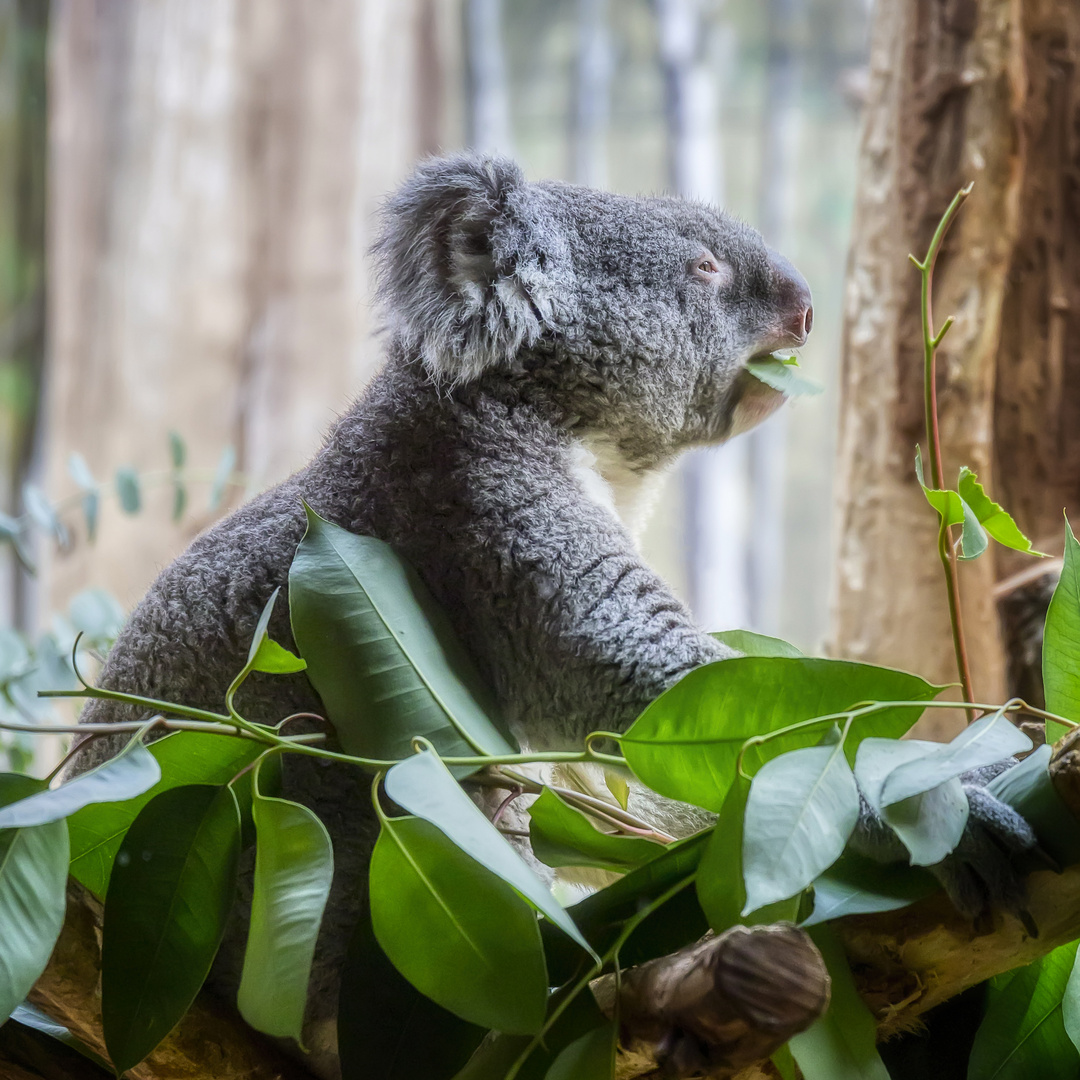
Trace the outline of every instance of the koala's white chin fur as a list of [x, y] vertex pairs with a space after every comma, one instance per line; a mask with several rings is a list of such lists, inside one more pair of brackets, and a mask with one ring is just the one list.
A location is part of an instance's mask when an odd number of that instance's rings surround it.
[[631, 466], [612, 440], [602, 435], [590, 433], [575, 439], [573, 449], [573, 471], [586, 495], [595, 503], [611, 513], [626, 527], [636, 546], [640, 546], [640, 538], [656, 504], [668, 470], [662, 467], [651, 470], [644, 470]]

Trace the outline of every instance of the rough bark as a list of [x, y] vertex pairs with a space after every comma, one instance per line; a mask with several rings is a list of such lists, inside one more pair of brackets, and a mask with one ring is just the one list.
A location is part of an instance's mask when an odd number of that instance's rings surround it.
[[[168, 465], [166, 432], [173, 428], [188, 441], [190, 464], [211, 469], [225, 445], [236, 445], [239, 468], [256, 488], [282, 478], [312, 454], [334, 414], [358, 391], [377, 364], [366, 257], [376, 203], [418, 157], [447, 140], [456, 71], [455, 5], [426, 0], [336, 0], [314, 5], [272, 0], [56, 0], [52, 30], [50, 81], [51, 100], [49, 489], [56, 496], [73, 490], [66, 473], [68, 454], [77, 449], [104, 480], [123, 463], [150, 470]], [[124, 519], [109, 505], [98, 542], [53, 565], [51, 601], [57, 607], [86, 582], [110, 588], [126, 606], [137, 600], [155, 573], [207, 523], [206, 485], [192, 487], [192, 509], [179, 529], [171, 525], [167, 487], [155, 492], [140, 517]]]
[[[934, 303], [938, 326], [949, 313], [957, 319], [938, 356], [943, 453], [947, 480], [965, 463], [995, 492], [1012, 462], [995, 460], [994, 418], [997, 371], [1012, 361], [999, 347], [1010, 270], [1020, 228], [1024, 160], [1017, 122], [1026, 97], [1019, 0], [904, 1], [877, 5], [871, 55], [871, 75], [846, 300], [838, 495], [838, 542], [831, 648], [838, 655], [908, 668], [940, 682], [956, 681], [942, 573], [936, 554], [936, 518], [917, 487], [913, 467], [915, 443], [924, 440], [919, 278], [906, 256], [924, 254], [937, 221], [955, 192], [971, 180], [976, 188], [953, 229], [937, 269]], [[992, 593], [998, 562], [993, 551], [961, 569], [961, 584], [976, 695], [991, 701], [1005, 692], [1004, 659]], [[962, 719], [938, 714], [920, 727], [924, 734], [947, 736]]]

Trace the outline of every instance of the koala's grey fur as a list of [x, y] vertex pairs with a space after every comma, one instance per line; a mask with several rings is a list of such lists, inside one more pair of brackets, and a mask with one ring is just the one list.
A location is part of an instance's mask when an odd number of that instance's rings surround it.
[[[467, 155], [426, 162], [387, 203], [377, 252], [380, 296], [389, 325], [385, 365], [306, 468], [213, 527], [161, 574], [132, 616], [105, 664], [101, 685], [218, 711], [231, 678], [241, 668], [257, 618], [273, 589], [287, 586], [288, 567], [306, 526], [301, 499], [338, 526], [384, 539], [412, 564], [444, 607], [512, 724], [532, 747], [573, 746], [595, 727], [624, 729], [650, 701], [693, 667], [731, 654], [693, 624], [685, 608], [642, 560], [611, 504], [632, 504], [636, 487], [689, 447], [717, 443], [766, 414], [783, 399], [744, 372], [747, 359], [787, 343], [793, 310], [810, 303], [804, 281], [749, 227], [707, 206], [666, 198], [635, 199], [556, 183], [526, 183], [516, 165]], [[366, 777], [357, 770], [290, 759], [285, 792], [316, 809], [332, 834], [338, 870], [313, 976], [310, 1042], [323, 1048], [318, 1067], [331, 1075], [336, 971], [366, 893], [365, 870], [375, 832]], [[305, 677], [253, 677], [238, 703], [245, 716], [264, 721], [322, 708]], [[216, 977], [234, 983], [244, 933], [230, 934]], [[87, 723], [131, 718], [126, 708], [92, 700], [82, 715]], [[271, 635], [292, 648], [286, 603], [278, 602]], [[83, 766], [115, 749], [101, 741], [90, 745]], [[704, 255], [713, 259], [707, 280], [697, 272]], [[597, 469], [619, 488], [608, 494]]]

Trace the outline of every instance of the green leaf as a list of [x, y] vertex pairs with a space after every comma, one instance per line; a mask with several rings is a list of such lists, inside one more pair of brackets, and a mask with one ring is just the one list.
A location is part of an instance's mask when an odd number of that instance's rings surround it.
[[307, 666], [306, 662], [278, 643], [268, 637], [268, 626], [281, 588], [277, 587], [273, 591], [262, 611], [251, 640], [245, 671], [256, 671], [274, 674], [286, 674], [305, 670]]
[[84, 458], [79, 453], [71, 453], [68, 463], [68, 471], [74, 481], [84, 493], [82, 505], [88, 539], [92, 542], [96, 537], [100, 503], [99, 487]]
[[717, 934], [742, 921], [742, 912], [747, 903], [743, 878], [743, 836], [745, 811], [751, 781], [739, 773], [729, 789], [718, 819], [698, 866], [696, 881], [697, 898], [712, 928]]
[[[23, 1001], [46, 966], [63, 924], [66, 902], [65, 892], [69, 851], [66, 822], [56, 821], [34, 827], [0, 831], [0, 956], [0, 1023], [7, 1019]], [[40, 787], [40, 782], [18, 774], [0, 774], [0, 807], [25, 799]]]
[[[106, 1077], [114, 1073], [110, 1064], [83, 1042], [72, 1034], [70, 1030], [55, 1021], [41, 1010], [32, 1005], [28, 1000], [15, 1008], [10, 1018], [14, 1023], [30, 1029], [64, 1046], [99, 1067], [104, 1073], [92, 1073], [95, 1077], [99, 1075]], [[55, 1067], [63, 1068], [58, 1060]]]
[[600, 832], [584, 814], [566, 803], [551, 788], [545, 788], [539, 797], [529, 808], [531, 846], [534, 855], [549, 866], [583, 866], [621, 872], [646, 862], [663, 851], [664, 845], [643, 838], [616, 836]]
[[1065, 1030], [1067, 1036], [1075, 1048], [1080, 1052], [1080, 957], [1074, 956], [1073, 962], [1062, 998], [1062, 1017]]
[[[1047, 612], [1043, 644], [1042, 672], [1047, 710], [1075, 721], [1080, 719], [1080, 547], [1066, 518], [1064, 561], [1060, 577]], [[1066, 726], [1051, 720], [1046, 720], [1046, 742], [1055, 743], [1071, 730]]]
[[876, 1049], [876, 1022], [857, 992], [842, 946], [827, 926], [817, 926], [810, 933], [825, 961], [832, 983], [830, 1004], [825, 1014], [806, 1031], [794, 1036], [788, 1044], [805, 1080], [889, 1080], [889, 1075]]
[[428, 821], [443, 833], [465, 853], [514, 888], [538, 910], [575, 941], [592, 954], [591, 948], [568, 914], [547, 888], [467, 795], [435, 754], [427, 751], [414, 755], [389, 770], [384, 779], [386, 795], [408, 812]]
[[463, 1067], [486, 1033], [484, 1028], [462, 1020], [421, 993], [394, 968], [374, 937], [369, 912], [364, 910], [351, 939], [342, 974], [337, 1017], [338, 1051], [343, 1080], [411, 1080], [449, 1077]]
[[766, 385], [790, 397], [821, 394], [824, 389], [821, 385], [801, 375], [797, 370], [797, 366], [773, 357], [761, 360], [753, 360], [744, 365], [747, 371]]
[[228, 787], [193, 785], [170, 789], [152, 799], [139, 814], [122, 843], [111, 878], [105, 905], [102, 941], [102, 1021], [107, 1051], [119, 1073], [141, 1062], [183, 1017], [205, 980], [224, 933], [236, 890], [240, 845], [240, 818], [235, 798]]
[[182, 518], [187, 504], [187, 490], [183, 480], [177, 476], [173, 478], [173, 498], [172, 519], [175, 523]]
[[[648, 787], [666, 796], [719, 812], [730, 783], [741, 747], [747, 739], [803, 720], [841, 712], [868, 701], [930, 700], [942, 689], [906, 672], [845, 661], [810, 658], [741, 657], [718, 661], [693, 670], [651, 704], [618, 741], [631, 768]], [[897, 707], [866, 715], [854, 724], [844, 745], [850, 761], [859, 742], [868, 735], [899, 737], [919, 718], [920, 707]], [[816, 728], [777, 738], [749, 750], [743, 760], [749, 768], [790, 749], [818, 741], [822, 729]]]
[[509, 735], [492, 720], [495, 714], [489, 695], [442, 612], [415, 573], [388, 546], [375, 538], [358, 536], [325, 521], [307, 507], [308, 528], [290, 569], [289, 594], [293, 634], [308, 665], [308, 674], [347, 753], [380, 760], [410, 757], [413, 737], [426, 737], [443, 756], [473, 756], [473, 745], [488, 754], [514, 753]]
[[969, 805], [960, 780], [955, 776], [950, 776], [928, 791], [885, 805], [882, 790], [893, 773], [913, 765], [920, 766], [933, 759], [941, 744], [916, 740], [896, 740], [868, 739], [860, 746], [856, 762], [856, 775], [865, 798], [882, 816], [909, 850], [912, 864], [918, 866], [933, 865], [945, 858], [959, 843], [969, 816]]
[[1075, 965], [1077, 941], [1062, 946], [1017, 973], [999, 994], [995, 994], [975, 1038], [969, 1063], [968, 1080], [1029, 1080], [1036, 1077], [1058, 1078], [1080, 1074], [1080, 1058], [1066, 1031], [1063, 1013], [1063, 999]]
[[804, 748], [786, 753], [767, 762], [753, 779], [747, 803], [743, 843], [743, 869], [746, 897], [743, 914], [798, 894], [840, 856], [858, 820], [860, 803], [858, 788], [840, 742], [830, 745]]
[[174, 469], [181, 469], [185, 465], [186, 457], [186, 446], [181, 436], [175, 430], [170, 430], [168, 436], [171, 462]]
[[966, 772], [1033, 749], [1031, 739], [1014, 725], [1002, 709], [981, 718], [967, 727], [948, 744], [926, 743], [927, 752], [914, 760], [897, 765], [887, 776], [881, 791], [881, 804], [889, 805], [926, 791]]
[[122, 509], [129, 514], [136, 514], [141, 508], [141, 494], [139, 477], [135, 469], [129, 466], [118, 468], [115, 474], [115, 485]]
[[236, 463], [236, 451], [232, 445], [227, 445], [222, 452], [216, 467], [212, 482], [209, 500], [209, 509], [211, 513], [217, 511], [221, 504], [224, 496], [225, 490], [229, 483]]
[[580, 1037], [563, 1049], [545, 1076], [545, 1080], [611, 1080], [614, 1071], [617, 1031], [613, 1024], [607, 1024]]
[[371, 917], [377, 941], [397, 969], [425, 995], [466, 1021], [512, 1033], [536, 1033], [544, 1021], [548, 981], [536, 914], [512, 888], [458, 848], [445, 834], [427, 821], [416, 818], [385, 819], [371, 859], [370, 872]]
[[330, 837], [320, 819], [305, 806], [283, 799], [267, 797], [259, 790], [257, 774], [252, 808], [257, 835], [255, 874], [250, 926], [237, 1002], [242, 1017], [255, 1029], [269, 1035], [300, 1040], [313, 955], [333, 876], [333, 853]]
[[605, 786], [615, 799], [620, 807], [625, 811], [628, 807], [630, 791], [629, 781], [622, 774], [622, 772], [608, 766], [604, 771]]
[[1034, 550], [1030, 540], [1021, 532], [1010, 515], [986, 494], [975, 473], [965, 466], [959, 471], [958, 494], [971, 509], [987, 533], [1005, 547], [1046, 558], [1045, 553]]
[[988, 545], [986, 533], [975, 513], [958, 492], [945, 489], [930, 489], [924, 482], [920, 448], [916, 446], [916, 475], [927, 501], [944, 521], [946, 526], [962, 525], [960, 558], [966, 560], [974, 559], [983, 553]]
[[56, 537], [62, 543], [66, 535], [66, 530], [57, 515], [56, 510], [52, 503], [37, 485], [28, 482], [23, 485], [23, 504], [28, 515], [41, 530]]
[[159, 793], [184, 785], [197, 784], [220, 785], [228, 781], [265, 751], [265, 746], [249, 740], [200, 732], [180, 731], [157, 740], [150, 745], [148, 752], [161, 768], [161, 778], [151, 789], [136, 797], [120, 802], [104, 802], [91, 804], [73, 814], [68, 822], [71, 836], [71, 874], [100, 899], [105, 896], [116, 854], [127, 831], [143, 807]]
[[903, 908], [941, 888], [937, 881], [927, 872], [901, 864], [882, 864], [850, 852], [845, 852], [832, 866], [814, 881], [814, 910], [801, 924], [806, 928], [848, 915], [881, 912]]
[[780, 1074], [781, 1080], [797, 1080], [796, 1068], [794, 1059], [789, 1046], [785, 1044], [772, 1054], [770, 1059], [776, 1071]]
[[804, 655], [801, 651], [782, 639], [759, 634], [750, 631], [737, 629], [725, 631], [714, 632], [710, 636], [745, 656], [778, 657], [800, 658]]
[[0, 809], [0, 829], [33, 826], [64, 818], [93, 803], [122, 801], [143, 794], [158, 782], [161, 775], [158, 763], [143, 744], [139, 732], [118, 755], [93, 769], [56, 788], [40, 790], [26, 798]]

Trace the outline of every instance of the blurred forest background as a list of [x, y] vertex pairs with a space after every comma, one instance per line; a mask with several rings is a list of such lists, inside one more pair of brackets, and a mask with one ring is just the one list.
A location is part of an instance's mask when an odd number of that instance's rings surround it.
[[[910, 468], [922, 421], [918, 281], [905, 256], [925, 249], [938, 217], [961, 184], [978, 181], [938, 271], [940, 310], [958, 315], [939, 364], [946, 466], [972, 465], [1044, 550], [1060, 552], [1060, 509], [1080, 496], [1080, 220], [1080, 7], [1072, 0], [968, 0], [932, 5], [906, 0], [738, 0], [26, 0], [0, 0], [0, 710], [8, 719], [48, 715], [34, 691], [72, 683], [68, 652], [82, 629], [87, 672], [157, 571], [221, 513], [300, 466], [381, 361], [367, 253], [378, 203], [421, 156], [467, 146], [515, 155], [531, 178], [559, 178], [631, 193], [671, 192], [718, 202], [755, 225], [802, 270], [814, 290], [815, 326], [800, 362], [825, 393], [795, 402], [748, 437], [689, 458], [671, 478], [645, 543], [647, 556], [708, 628], [748, 627], [837, 655], [906, 667], [945, 682], [954, 677], [933, 521]], [[977, 685], [987, 700], [1006, 691], [1006, 638], [999, 612], [1024, 564], [990, 553], [962, 575]], [[14, 765], [26, 762], [26, 740], [4, 736]]]

